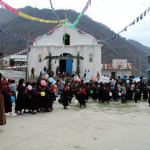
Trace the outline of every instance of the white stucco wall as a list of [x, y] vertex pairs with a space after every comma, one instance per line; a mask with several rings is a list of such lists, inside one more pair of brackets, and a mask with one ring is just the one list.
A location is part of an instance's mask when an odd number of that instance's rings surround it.
[[[40, 38], [37, 42], [41, 49], [47, 54], [49, 53], [49, 50], [52, 54], [52, 56], [59, 56], [63, 53], [68, 53], [74, 56], [77, 56], [78, 51], [81, 57], [82, 55], [84, 58], [84, 60], [81, 60], [80, 66], [81, 70], [81, 78], [83, 75], [85, 70], [89, 70], [93, 73], [92, 74], [99, 72], [101, 75], [101, 51], [102, 45], [95, 42], [91, 48], [89, 48], [89, 46], [93, 41], [94, 38], [90, 35], [85, 34], [81, 34], [77, 31], [74, 29], [68, 29], [67, 27], [63, 26], [53, 32], [53, 34], [45, 36], [41, 39]], [[35, 71], [35, 76], [39, 76], [41, 71], [43, 71], [44, 66], [48, 67], [47, 66], [47, 60], [44, 60], [40, 63], [38, 60], [38, 56], [41, 55], [43, 60], [45, 57], [45, 56], [37, 47], [35, 44], [35, 42], [31, 48], [31, 50], [29, 53], [29, 76], [31, 76], [31, 68], [34, 67]], [[70, 45], [65, 45], [63, 49], [62, 46], [62, 44], [64, 32], [64, 29], [66, 34], [67, 32], [70, 36]], [[56, 76], [56, 67], [59, 66], [59, 60], [54, 60], [52, 62], [53, 66], [52, 67], [55, 74]], [[75, 59], [73, 59], [73, 70], [76, 71], [76, 66], [77, 60]], [[93, 54], [93, 62], [89, 62], [89, 55], [92, 54]]]
[[111, 72], [115, 72], [116, 73], [116, 77], [120, 76], [121, 77], [127, 76], [128, 77], [132, 75], [132, 71], [130, 70], [102, 70], [102, 75], [105, 75], [110, 77], [111, 76]]
[[[63, 26], [54, 31], [52, 34], [43, 36], [45, 38], [42, 38], [37, 41], [39, 46], [58, 46], [62, 45], [63, 41], [63, 39], [64, 33], [65, 33], [69, 34], [71, 38], [70, 39], [70, 45], [74, 46], [79, 45], [90, 45], [93, 41], [93, 36], [86, 34], [81, 34], [73, 28], [74, 29], [68, 29], [64, 24]], [[34, 46], [36, 46], [35, 42], [33, 45]]]

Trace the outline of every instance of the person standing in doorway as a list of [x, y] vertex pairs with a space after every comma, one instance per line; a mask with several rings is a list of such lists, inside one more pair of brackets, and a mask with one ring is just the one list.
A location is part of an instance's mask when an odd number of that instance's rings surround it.
[[45, 73], [47, 70], [45, 65], [44, 68]]
[[31, 73], [31, 77], [34, 77], [34, 72], [35, 70], [32, 66]]
[[56, 76], [58, 76], [59, 68], [59, 66], [57, 66], [56, 71]]
[[86, 76], [87, 70], [85, 70], [84, 75], [84, 79]]

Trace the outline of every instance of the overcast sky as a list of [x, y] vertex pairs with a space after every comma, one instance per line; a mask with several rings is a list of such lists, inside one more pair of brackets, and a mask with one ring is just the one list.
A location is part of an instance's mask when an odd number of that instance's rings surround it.
[[[100, 22], [104, 24], [113, 30], [113, 31], [118, 32], [121, 30], [134, 20], [150, 6], [150, 0], [91, 0], [92, 4], [87, 11], [86, 14], [87, 15], [94, 20]], [[150, 47], [150, 11], [145, 18], [141, 21], [128, 29], [127, 31], [121, 34], [121, 36], [125, 37], [128, 39], [132, 39], [142, 43], [143, 44]], [[87, 1], [88, 0], [52, 0], [53, 5], [55, 9], [73, 9], [77, 11], [77, 12], [81, 12], [85, 5]], [[10, 5], [15, 8], [19, 8], [27, 6], [30, 6], [40, 8], [50, 8], [50, 5], [49, 0], [5, 0], [3, 1], [7, 3]]]

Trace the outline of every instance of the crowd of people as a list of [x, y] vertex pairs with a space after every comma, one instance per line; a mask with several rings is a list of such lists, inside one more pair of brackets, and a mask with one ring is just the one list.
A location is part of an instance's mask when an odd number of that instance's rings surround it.
[[[147, 99], [150, 107], [150, 90], [146, 84], [144, 83], [142, 77], [139, 83], [134, 83], [132, 79], [127, 84], [125, 80], [111, 79], [109, 83], [104, 83], [91, 80], [91, 81], [87, 83], [86, 80], [75, 81], [70, 78], [66, 80], [64, 76], [61, 76], [61, 79], [56, 81], [52, 78], [49, 78], [47, 74], [43, 80], [40, 76], [36, 82], [25, 82], [24, 79], [20, 79], [17, 85], [14, 80], [10, 78], [8, 80], [0, 73], [0, 100], [0, 123], [1, 125], [6, 123], [5, 113], [9, 113], [10, 111], [11, 116], [22, 115], [25, 113], [35, 114], [39, 112], [49, 112], [53, 111], [53, 104], [57, 97], [60, 95], [58, 102], [63, 105], [63, 109], [68, 109], [68, 105], [72, 102], [73, 96], [78, 102], [81, 108], [83, 106], [85, 107], [89, 99], [103, 103], [110, 103], [110, 100], [117, 101], [121, 98], [122, 105], [128, 101], [134, 100], [136, 104], [137, 102], [142, 99], [147, 102]], [[16, 99], [14, 105], [15, 103], [15, 111], [12, 110], [12, 97]]]

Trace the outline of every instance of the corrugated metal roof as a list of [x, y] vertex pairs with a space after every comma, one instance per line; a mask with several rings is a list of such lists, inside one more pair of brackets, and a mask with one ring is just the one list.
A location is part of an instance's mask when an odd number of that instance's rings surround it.
[[102, 65], [102, 69], [107, 70], [133, 70], [133, 67], [131, 63], [128, 63], [126, 68], [121, 67], [119, 68], [113, 68], [113, 65], [111, 64], [104, 64]]
[[16, 56], [11, 56], [10, 59], [27, 59], [27, 55], [14, 55]]

